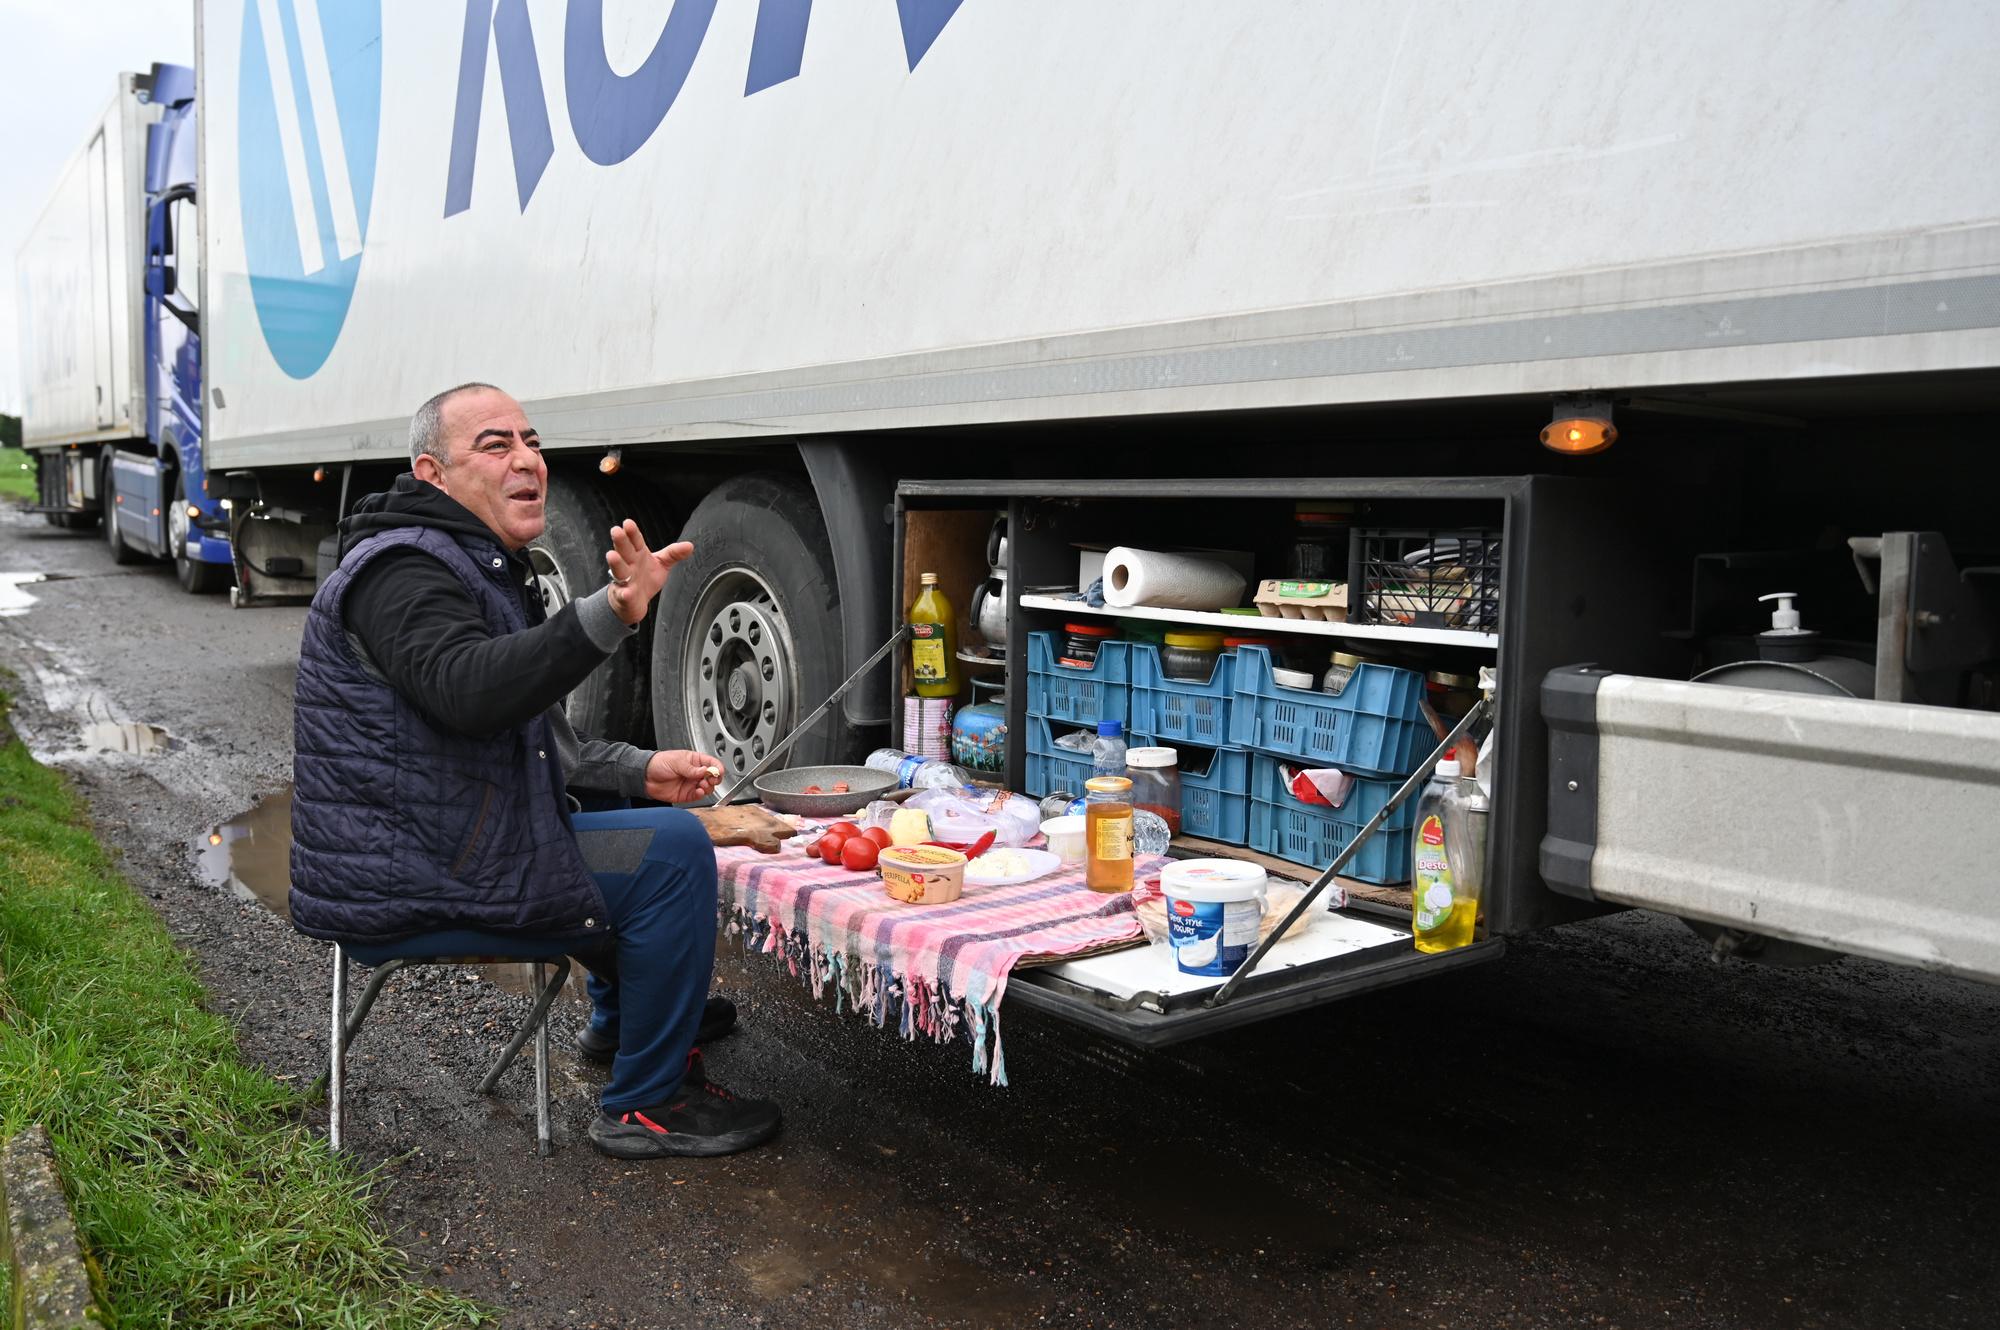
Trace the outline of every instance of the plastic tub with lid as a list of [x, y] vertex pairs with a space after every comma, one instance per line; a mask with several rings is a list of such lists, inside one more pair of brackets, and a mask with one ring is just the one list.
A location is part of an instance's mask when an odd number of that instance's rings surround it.
[[1259, 866], [1230, 859], [1192, 859], [1170, 862], [1161, 872], [1161, 889], [1166, 900], [1169, 944], [1174, 950], [1177, 967], [1186, 974], [1226, 977], [1239, 968], [1258, 942], [1267, 876]]

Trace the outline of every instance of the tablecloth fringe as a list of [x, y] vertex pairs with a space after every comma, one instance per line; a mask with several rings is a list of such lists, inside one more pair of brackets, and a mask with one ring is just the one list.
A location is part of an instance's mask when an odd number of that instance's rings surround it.
[[976, 998], [943, 990], [919, 977], [894, 975], [872, 961], [863, 961], [849, 953], [814, 946], [801, 934], [737, 907], [731, 909], [726, 932], [762, 953], [781, 955], [792, 975], [808, 984], [817, 1000], [824, 1000], [831, 986], [837, 1010], [866, 1015], [877, 1028], [887, 1028], [893, 1020], [903, 1039], [914, 1041], [921, 1034], [940, 1044], [952, 1042], [963, 1031], [971, 1047], [973, 1072], [988, 1074], [991, 1085], [1007, 1085], [997, 997]]

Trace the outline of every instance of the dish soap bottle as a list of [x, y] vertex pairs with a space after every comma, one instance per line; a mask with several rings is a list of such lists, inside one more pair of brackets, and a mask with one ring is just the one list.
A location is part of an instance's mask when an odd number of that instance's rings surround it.
[[920, 577], [921, 591], [909, 611], [913, 689], [918, 697], [945, 698], [955, 697], [959, 690], [956, 656], [956, 625], [952, 606], [939, 587], [936, 573], [924, 572]]
[[1412, 888], [1414, 944], [1422, 952], [1442, 952], [1471, 943], [1478, 906], [1479, 879], [1482, 874], [1457, 874], [1451, 849], [1465, 846], [1467, 838], [1461, 824], [1464, 817], [1458, 786], [1461, 768], [1455, 760], [1440, 761], [1419, 799], [1413, 843]]

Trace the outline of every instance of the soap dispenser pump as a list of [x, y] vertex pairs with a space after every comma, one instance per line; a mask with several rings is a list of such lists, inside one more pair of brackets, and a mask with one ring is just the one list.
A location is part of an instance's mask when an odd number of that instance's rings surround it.
[[1783, 591], [1759, 596], [1759, 602], [1778, 602], [1772, 613], [1772, 627], [1758, 636], [1759, 655], [1762, 660], [1801, 663], [1815, 660], [1819, 658], [1821, 636], [1818, 632], [1802, 628], [1800, 612], [1795, 607], [1797, 592]]

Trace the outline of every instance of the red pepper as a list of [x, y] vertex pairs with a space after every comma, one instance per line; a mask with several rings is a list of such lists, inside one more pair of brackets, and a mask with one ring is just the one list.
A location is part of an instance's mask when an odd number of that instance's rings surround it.
[[972, 843], [957, 843], [932, 840], [922, 842], [923, 844], [963, 852], [969, 860], [977, 858], [991, 848], [996, 838], [996, 830], [989, 830]]

